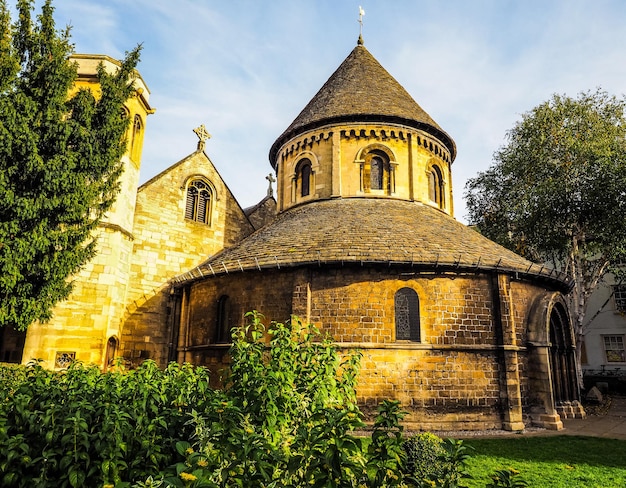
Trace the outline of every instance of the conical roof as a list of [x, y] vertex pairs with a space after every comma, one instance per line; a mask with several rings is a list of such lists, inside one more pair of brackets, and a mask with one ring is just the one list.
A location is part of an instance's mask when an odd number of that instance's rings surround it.
[[229, 273], [262, 271], [268, 269], [283, 269], [307, 266], [390, 266], [408, 268], [416, 272], [435, 273], [464, 273], [499, 272], [546, 283], [566, 290], [571, 285], [567, 276], [531, 262], [493, 242], [444, 213], [428, 205], [391, 199], [341, 198], [313, 202], [295, 208], [283, 213], [272, 223], [262, 228], [239, 243], [213, 256], [196, 268], [176, 278], [174, 282], [181, 283]]
[[456, 153], [456, 148], [453, 140], [417, 103], [409, 94], [368, 51], [360, 42], [353, 50], [291, 124], [278, 138], [270, 149], [270, 163], [275, 165], [278, 150], [287, 140], [305, 131], [328, 124], [346, 122], [381, 122], [398, 123], [422, 130], [438, 138], [450, 151], [453, 161]]

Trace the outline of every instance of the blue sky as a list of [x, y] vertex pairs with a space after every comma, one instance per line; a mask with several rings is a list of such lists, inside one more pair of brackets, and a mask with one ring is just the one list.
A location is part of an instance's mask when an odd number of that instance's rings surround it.
[[466, 212], [463, 199], [465, 181], [491, 165], [493, 152], [505, 142], [505, 135], [522, 114], [557, 93], [573, 96], [598, 87], [618, 96], [626, 92], [626, 2], [617, 0], [176, 0], [55, 0], [57, 27], [71, 26], [76, 52], [106, 54], [118, 58], [139, 43], [144, 45], [139, 69], [151, 92], [151, 103], [157, 110], [147, 123], [141, 178], [144, 182], [195, 150], [197, 139], [192, 130], [203, 123], [212, 135], [205, 150], [243, 207], [257, 203], [267, 193], [266, 177], [272, 170], [268, 160], [268, 149], [356, 45], [359, 32], [358, 13], [360, 4], [365, 11], [363, 33], [366, 47], [455, 141], [459, 152], [452, 167], [456, 218], [463, 221]]

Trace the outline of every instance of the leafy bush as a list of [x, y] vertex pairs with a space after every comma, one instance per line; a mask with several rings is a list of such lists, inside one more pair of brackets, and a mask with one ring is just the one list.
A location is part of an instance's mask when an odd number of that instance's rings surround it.
[[192, 414], [192, 423], [195, 427], [194, 444], [178, 443], [178, 452], [186, 456], [174, 468], [162, 474], [169, 486], [273, 486], [309, 486], [314, 487], [355, 486], [368, 479], [368, 457], [363, 454], [363, 439], [350, 434], [353, 430], [364, 426], [356, 403], [355, 386], [360, 356], [356, 354], [341, 360], [330, 339], [322, 338], [312, 326], [303, 326], [297, 318], [286, 324], [273, 323], [268, 331], [269, 345], [266, 341], [260, 314], [250, 313], [247, 327], [234, 329], [230, 371], [225, 387], [213, 408]]
[[[355, 431], [366, 426], [357, 404], [355, 390], [361, 354], [341, 355], [330, 339], [321, 336], [313, 326], [305, 326], [296, 318], [285, 324], [273, 322], [266, 333], [259, 314], [252, 312], [247, 326], [233, 330], [230, 365], [223, 390], [210, 390], [208, 372], [203, 368], [172, 363], [163, 371], [148, 360], [135, 371], [102, 373], [96, 368], [74, 363], [64, 372], [45, 371], [37, 362], [22, 368], [0, 367], [0, 485], [4, 487], [166, 487], [223, 488], [249, 486], [273, 488], [309, 486], [313, 488], [424, 487], [462, 487], [469, 450], [462, 441], [442, 440], [431, 434], [421, 434], [404, 441], [401, 423], [404, 414], [398, 401], [381, 402], [370, 438], [358, 436]], [[500, 471], [492, 477], [492, 487], [525, 486], [513, 472]]]
[[520, 473], [512, 468], [498, 470], [491, 475], [492, 482], [485, 488], [524, 488], [529, 486], [527, 482], [522, 478], [520, 477]]
[[406, 439], [403, 445], [406, 455], [406, 460], [405, 467], [406, 473], [417, 479], [429, 479], [432, 477], [439, 477], [443, 475], [443, 465], [440, 460], [445, 454], [445, 450], [443, 446], [443, 440], [434, 434], [428, 432], [424, 432], [412, 436]]
[[45, 371], [38, 363], [33, 363], [19, 372], [4, 376], [10, 369], [3, 366], [0, 384], [0, 393], [9, 393], [0, 404], [0, 483], [3, 487], [69, 487], [110, 485], [125, 486], [122, 482], [143, 479], [151, 473], [176, 462], [175, 443], [192, 435], [194, 429], [187, 424], [192, 409], [203, 409], [213, 396], [208, 384], [208, 374], [204, 369], [172, 363], [163, 372], [152, 362], [148, 361], [135, 371], [102, 373], [96, 368], [74, 363], [64, 372]]

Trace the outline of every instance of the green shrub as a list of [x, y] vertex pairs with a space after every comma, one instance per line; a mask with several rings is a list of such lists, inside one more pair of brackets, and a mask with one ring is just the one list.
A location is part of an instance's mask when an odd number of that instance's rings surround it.
[[[341, 355], [331, 340], [295, 318], [285, 324], [273, 322], [266, 333], [259, 314], [252, 312], [247, 326], [233, 330], [230, 367], [223, 390], [211, 390], [206, 369], [172, 363], [164, 371], [148, 360], [136, 370], [101, 373], [97, 368], [74, 363], [64, 372], [45, 371], [37, 362], [21, 368], [0, 367], [0, 487], [172, 487], [217, 488], [249, 486], [273, 488], [309, 486], [313, 488], [436, 487], [461, 487], [465, 476], [465, 463], [469, 455], [462, 441], [444, 440], [424, 434], [403, 441], [401, 421], [404, 414], [397, 400], [380, 403], [370, 439], [357, 436], [354, 431], [366, 427], [356, 401], [356, 383], [359, 369], [360, 353]], [[523, 486], [508, 473], [497, 473], [492, 486]]]
[[143, 478], [176, 462], [175, 443], [192, 435], [194, 427], [187, 425], [190, 411], [204, 409], [213, 396], [208, 384], [208, 373], [203, 369], [171, 364], [163, 372], [154, 363], [148, 361], [135, 371], [102, 373], [96, 368], [74, 363], [65, 371], [55, 372], [46, 370], [34, 362], [17, 373], [0, 377], [0, 393], [12, 393], [0, 403], [0, 484], [4, 487], [68, 487], [112, 485], [119, 486]]
[[430, 479], [432, 476], [436, 478], [442, 476], [444, 467], [440, 460], [444, 456], [445, 452], [442, 439], [436, 435], [429, 432], [424, 432], [412, 436], [406, 439], [403, 444], [406, 455], [405, 472], [416, 479]]
[[227, 487], [244, 486], [267, 487], [354, 487], [405, 486], [399, 467], [403, 463], [402, 432], [399, 422], [403, 415], [398, 402], [389, 401], [381, 403], [375, 423], [371, 441], [355, 435], [354, 430], [365, 427], [357, 405], [355, 389], [360, 357], [358, 353], [342, 357], [330, 339], [323, 337], [311, 326], [304, 326], [295, 316], [288, 324], [272, 323], [266, 334], [259, 313], [250, 313], [247, 327], [234, 329], [230, 370], [225, 387], [212, 409], [193, 413], [191, 422], [195, 427], [194, 443], [180, 442], [176, 447], [181, 459], [176, 465], [152, 478], [152, 483], [163, 480], [165, 486], [186, 487]]
[[488, 484], [486, 488], [524, 488], [529, 486], [527, 482], [520, 476], [520, 473], [512, 468], [498, 470], [491, 475], [491, 483]]

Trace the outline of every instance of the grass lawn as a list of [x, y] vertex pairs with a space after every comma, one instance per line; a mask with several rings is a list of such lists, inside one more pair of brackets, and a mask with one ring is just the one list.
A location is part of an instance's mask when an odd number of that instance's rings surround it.
[[470, 487], [483, 488], [489, 481], [489, 474], [498, 469], [511, 467], [519, 471], [530, 487], [571, 488], [617, 488], [626, 487], [626, 441], [591, 437], [561, 435], [542, 437], [519, 437], [468, 439], [463, 442], [474, 449], [469, 464], [469, 472], [475, 478], [467, 482]]

